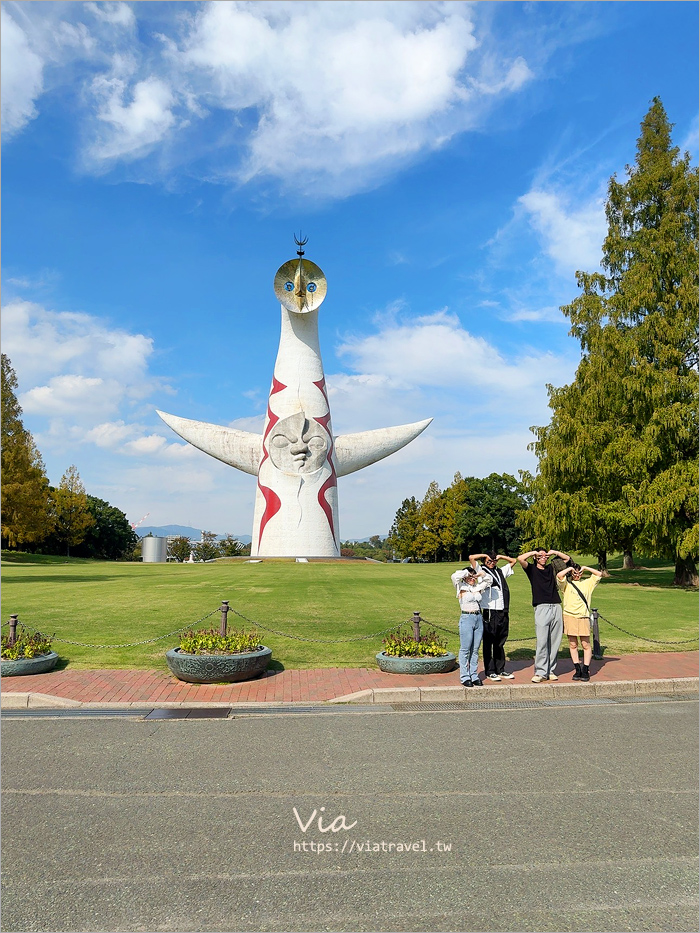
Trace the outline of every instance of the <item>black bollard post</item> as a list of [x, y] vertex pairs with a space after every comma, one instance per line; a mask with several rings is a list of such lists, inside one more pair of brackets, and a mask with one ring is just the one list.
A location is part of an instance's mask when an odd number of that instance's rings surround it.
[[18, 622], [18, 614], [11, 614], [9, 622], [9, 646], [14, 645], [16, 641], [16, 630]]
[[421, 639], [420, 628], [420, 622], [421, 620], [419, 612], [414, 611], [413, 616], [413, 624], [414, 640], [420, 644]]
[[221, 636], [226, 637], [227, 633], [227, 614], [229, 610], [229, 600], [222, 600], [221, 613], [221, 617], [220, 632]]
[[596, 608], [592, 608], [590, 616], [591, 626], [591, 633], [593, 645], [593, 657], [597, 660], [601, 660], [603, 656], [601, 649], [599, 636], [598, 611]]

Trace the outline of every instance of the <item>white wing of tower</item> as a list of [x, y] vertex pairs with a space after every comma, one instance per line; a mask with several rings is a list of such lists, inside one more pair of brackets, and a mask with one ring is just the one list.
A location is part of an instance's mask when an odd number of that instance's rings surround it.
[[262, 452], [262, 435], [227, 427], [179, 417], [160, 411], [156, 411], [161, 419], [176, 433], [186, 441], [204, 452], [219, 460], [244, 472], [257, 476]]
[[424, 431], [433, 419], [431, 418], [420, 422], [344, 435], [340, 435], [335, 438], [335, 451], [338, 477], [343, 476], [361, 469], [390, 455], [404, 447]]

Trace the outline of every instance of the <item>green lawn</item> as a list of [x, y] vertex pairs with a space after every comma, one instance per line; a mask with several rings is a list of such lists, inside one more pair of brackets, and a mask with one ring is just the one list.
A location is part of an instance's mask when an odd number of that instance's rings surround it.
[[[104, 562], [3, 552], [3, 622], [15, 611], [21, 620], [59, 639], [97, 644], [132, 643], [162, 635], [196, 621], [228, 599], [232, 607], [256, 623], [288, 633], [313, 638], [341, 639], [371, 634], [409, 619], [415, 609], [427, 620], [449, 628], [448, 647], [456, 651], [458, 608], [449, 577], [458, 564], [383, 564], [360, 561], [298, 563], [282, 560], [251, 564], [239, 559], [208, 564], [153, 564]], [[594, 605], [610, 620], [633, 634], [667, 642], [696, 640], [685, 645], [658, 645], [625, 635], [600, 621], [601, 642], [607, 655], [645, 651], [697, 649], [697, 592], [672, 588], [673, 568], [660, 562], [644, 561], [645, 568], [622, 573], [619, 559], [610, 562], [611, 578], [603, 581], [595, 592]], [[287, 638], [261, 630], [261, 641], [273, 649], [273, 666], [291, 668], [342, 666], [374, 667], [374, 654], [381, 649], [381, 638], [322, 645]], [[85, 648], [54, 641], [63, 662], [74, 668], [125, 668], [166, 669], [164, 652], [177, 644], [176, 635], [155, 643], [131, 648]], [[534, 652], [534, 628], [528, 581], [519, 567], [511, 581], [511, 639], [507, 647], [511, 658], [531, 658]], [[218, 613], [204, 624], [218, 626]], [[230, 613], [230, 627], [240, 621]]]

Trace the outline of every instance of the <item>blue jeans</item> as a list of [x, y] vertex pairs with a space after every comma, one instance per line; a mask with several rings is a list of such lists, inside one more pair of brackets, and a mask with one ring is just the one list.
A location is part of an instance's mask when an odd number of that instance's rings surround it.
[[459, 621], [460, 646], [459, 655], [460, 679], [462, 683], [470, 683], [477, 679], [478, 654], [483, 634], [483, 621], [481, 613], [466, 613], [462, 612]]

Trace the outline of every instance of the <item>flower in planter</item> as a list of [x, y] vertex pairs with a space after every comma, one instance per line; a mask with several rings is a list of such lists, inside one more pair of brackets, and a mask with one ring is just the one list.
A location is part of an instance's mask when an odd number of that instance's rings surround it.
[[52, 638], [39, 632], [29, 634], [23, 629], [12, 644], [9, 635], [2, 635], [1, 644], [1, 660], [15, 660], [27, 658], [33, 658], [48, 654], [52, 652], [51, 643]]
[[258, 633], [254, 631], [233, 630], [222, 636], [218, 630], [190, 630], [182, 634], [180, 640], [180, 650], [185, 653], [199, 655], [221, 655], [242, 654], [259, 651], [263, 647], [260, 642]]
[[383, 640], [385, 655], [395, 657], [441, 657], [448, 653], [446, 639], [440, 637], [435, 630], [431, 630], [422, 636], [420, 642], [416, 641], [412, 633], [400, 625]]

